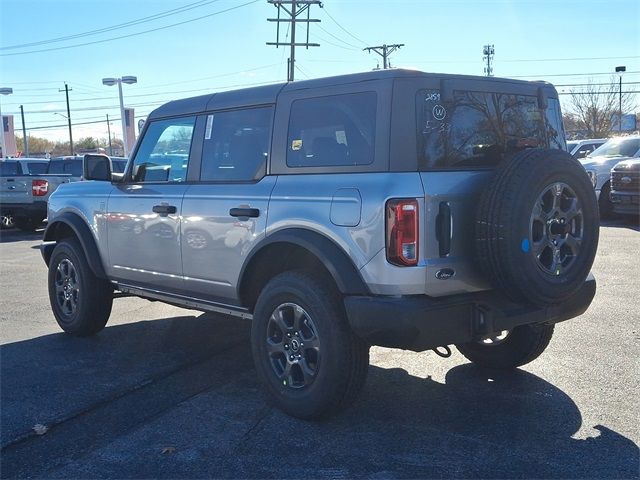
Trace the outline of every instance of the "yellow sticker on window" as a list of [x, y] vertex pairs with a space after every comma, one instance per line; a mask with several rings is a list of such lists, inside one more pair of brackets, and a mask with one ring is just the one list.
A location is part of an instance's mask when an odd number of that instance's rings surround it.
[[301, 139], [295, 139], [297, 140], [292, 140], [291, 147], [292, 150], [295, 151], [301, 150], [303, 143]]

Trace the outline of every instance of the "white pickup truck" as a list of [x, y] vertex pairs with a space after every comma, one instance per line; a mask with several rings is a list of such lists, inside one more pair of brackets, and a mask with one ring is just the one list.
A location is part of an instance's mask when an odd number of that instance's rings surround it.
[[[33, 231], [41, 224], [47, 215], [47, 202], [50, 195], [60, 184], [82, 180], [84, 156], [69, 156], [67, 157], [57, 157], [50, 160], [36, 159], [9, 159], [2, 161], [2, 174], [0, 178], [0, 213], [6, 227], [14, 226], [21, 230], [28, 231]], [[123, 172], [126, 165], [127, 158], [113, 157], [114, 172]]]
[[610, 176], [612, 168], [621, 161], [640, 157], [640, 136], [628, 136], [612, 138], [580, 161], [587, 172], [591, 180], [598, 198], [599, 209], [601, 218], [606, 219], [614, 215], [613, 203], [610, 198], [611, 187]]

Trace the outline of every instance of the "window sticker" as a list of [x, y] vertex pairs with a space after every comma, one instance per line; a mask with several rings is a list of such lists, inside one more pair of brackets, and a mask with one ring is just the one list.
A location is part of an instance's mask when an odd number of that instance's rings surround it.
[[214, 115], [208, 115], [207, 118], [206, 128], [205, 135], [205, 140], [207, 140], [211, 139], [212, 131], [213, 119]]
[[301, 139], [293, 139], [291, 145], [291, 149], [294, 151], [298, 151], [302, 149], [302, 147], [303, 143]]

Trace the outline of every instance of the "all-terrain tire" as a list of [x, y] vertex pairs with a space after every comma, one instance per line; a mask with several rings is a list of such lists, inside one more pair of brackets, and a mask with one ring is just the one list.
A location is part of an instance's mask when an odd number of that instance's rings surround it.
[[496, 287], [518, 302], [526, 301], [541, 306], [562, 302], [576, 293], [588, 275], [596, 253], [599, 234], [598, 206], [591, 181], [580, 163], [565, 151], [545, 149], [527, 149], [508, 158], [498, 167], [494, 177], [481, 196], [476, 215], [475, 255], [480, 268]]
[[512, 369], [529, 363], [542, 354], [549, 344], [554, 330], [554, 325], [539, 324], [541, 325], [525, 325], [514, 328], [503, 341], [497, 344], [486, 344], [480, 341], [456, 345], [457, 350], [469, 360], [480, 367], [496, 369]]
[[96, 277], [86, 260], [84, 252], [79, 242], [74, 238], [67, 238], [57, 244], [53, 252], [49, 263], [48, 286], [51, 308], [60, 327], [67, 333], [78, 336], [88, 336], [96, 333], [103, 329], [107, 322], [111, 312], [113, 299], [113, 287], [108, 281]]
[[302, 270], [283, 272], [270, 280], [260, 294], [254, 311], [251, 338], [253, 356], [258, 376], [265, 389], [269, 402], [289, 415], [303, 419], [310, 419], [332, 415], [344, 409], [353, 402], [365, 383], [369, 364], [369, 345], [355, 335], [348, 325], [341, 296], [330, 281]]

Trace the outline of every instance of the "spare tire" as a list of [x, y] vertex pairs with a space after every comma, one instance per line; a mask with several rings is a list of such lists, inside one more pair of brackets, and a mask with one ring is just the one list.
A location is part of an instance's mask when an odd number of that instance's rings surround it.
[[597, 200], [590, 180], [581, 164], [566, 152], [560, 150], [540, 149], [527, 149], [507, 158], [497, 169], [495, 175], [482, 195], [477, 209], [475, 252], [480, 267], [496, 287], [518, 302], [526, 301], [541, 306], [562, 302], [576, 293], [588, 275], [595, 257], [599, 234], [599, 221]]

